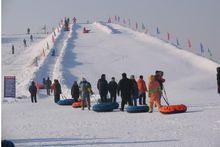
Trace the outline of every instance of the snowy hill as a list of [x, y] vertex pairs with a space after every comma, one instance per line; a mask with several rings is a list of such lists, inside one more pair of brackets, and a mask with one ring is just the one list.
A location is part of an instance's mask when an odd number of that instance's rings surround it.
[[[86, 146], [90, 145], [99, 146], [206, 146], [219, 146], [220, 128], [220, 99], [217, 93], [216, 76], [216, 67], [220, 65], [209, 60], [177, 48], [156, 38], [128, 29], [116, 24], [108, 24], [95, 22], [91, 24], [78, 24], [72, 25], [70, 31], [62, 31], [58, 32], [53, 45], [51, 41], [51, 34], [39, 42], [32, 45], [14, 57], [9, 57], [3, 41], [3, 67], [3, 75], [14, 74], [17, 76], [17, 96], [24, 98], [13, 102], [4, 102], [2, 106], [2, 134], [3, 138], [13, 140], [19, 146], [37, 145], [54, 146], [73, 146], [79, 145]], [[116, 111], [108, 113], [96, 113], [92, 111], [83, 111], [69, 107], [61, 107], [53, 103], [53, 96], [47, 97], [45, 91], [41, 90], [38, 95], [39, 99], [38, 104], [31, 104], [27, 87], [32, 79], [38, 82], [42, 82], [42, 78], [48, 76], [52, 79], [58, 78], [62, 86], [63, 93], [66, 97], [70, 97], [70, 89], [74, 80], [80, 81], [83, 76], [91, 83], [96, 94], [98, 93], [96, 87], [97, 81], [103, 73], [106, 74], [108, 82], [113, 75], [119, 81], [123, 72], [126, 72], [129, 77], [133, 73], [137, 79], [141, 73], [146, 81], [147, 76], [154, 73], [158, 69], [164, 71], [166, 80], [165, 87], [171, 104], [184, 104], [188, 106], [187, 113], [175, 115], [163, 115], [155, 110], [153, 114], [146, 113], [140, 114], [129, 114], [125, 112]], [[39, 59], [38, 66], [32, 65], [33, 59], [41, 54], [43, 47], [45, 50], [45, 55]], [[82, 33], [83, 27], [90, 29], [92, 33], [84, 34]], [[56, 56], [51, 56], [51, 49], [56, 50]], [[46, 41], [50, 43], [50, 50], [45, 47]], [[116, 100], [120, 101], [120, 97]]]

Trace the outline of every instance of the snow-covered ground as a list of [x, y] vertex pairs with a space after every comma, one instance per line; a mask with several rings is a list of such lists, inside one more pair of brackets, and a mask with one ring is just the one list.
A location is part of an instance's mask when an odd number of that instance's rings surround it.
[[[14, 74], [22, 73], [26, 80], [16, 87], [22, 92], [16, 94], [19, 96], [24, 94], [23, 99], [19, 99], [15, 101], [4, 101], [2, 107], [2, 133], [3, 139], [11, 139], [18, 146], [96, 146], [187, 146], [204, 146], [212, 146], [216, 147], [220, 145], [220, 99], [217, 93], [216, 76], [216, 67], [219, 65], [207, 59], [179, 49], [156, 38], [128, 29], [116, 24], [103, 24], [97, 22], [92, 24], [78, 24], [72, 25], [70, 32], [62, 31], [58, 33], [53, 47], [56, 51], [56, 57], [50, 56], [49, 51], [37, 67], [33, 67], [35, 72], [30, 72], [25, 73], [22, 67], [30, 63], [32, 58], [36, 56], [40, 51], [32, 51], [36, 48], [42, 48], [45, 43], [40, 43], [49, 41], [52, 38], [49, 36], [38, 43], [29, 47], [24, 53], [10, 58], [3, 41], [3, 47], [2, 51], [5, 56], [3, 59], [3, 73], [10, 74], [12, 69], [15, 69]], [[27, 87], [31, 79], [41, 82], [43, 77], [59, 78], [61, 84], [63, 93], [66, 97], [70, 97], [70, 89], [74, 80], [80, 81], [82, 77], [86, 77], [91, 83], [94, 91], [97, 94], [96, 84], [102, 73], [106, 74], [108, 81], [113, 76], [119, 81], [123, 72], [126, 72], [129, 77], [133, 73], [137, 79], [142, 74], [147, 82], [147, 76], [154, 73], [158, 69], [164, 71], [166, 80], [165, 86], [168, 97], [171, 104], [186, 104], [188, 108], [187, 113], [168, 115], [163, 115], [156, 110], [151, 114], [147, 113], [131, 114], [117, 110], [113, 112], [103, 113], [97, 113], [92, 111], [76, 109], [69, 107], [62, 107], [54, 104], [52, 96], [47, 97], [45, 91], [41, 90], [38, 95], [38, 104], [32, 104], [27, 91]], [[91, 33], [85, 34], [82, 33], [83, 27], [91, 29]], [[23, 78], [18, 75], [18, 81]], [[14, 60], [17, 62], [10, 62]]]

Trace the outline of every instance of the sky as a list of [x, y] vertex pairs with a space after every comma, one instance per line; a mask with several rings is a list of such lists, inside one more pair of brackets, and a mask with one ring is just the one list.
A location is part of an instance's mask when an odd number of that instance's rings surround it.
[[27, 27], [30, 27], [33, 32], [39, 32], [45, 23], [50, 28], [57, 26], [60, 19], [64, 17], [71, 17], [76, 16], [79, 22], [94, 21], [106, 21], [109, 16], [119, 15], [123, 18], [130, 18], [132, 22], [145, 23], [151, 32], [155, 32], [157, 26], [165, 37], [166, 32], [169, 32], [173, 38], [179, 37], [178, 38], [183, 47], [187, 44], [187, 40], [190, 39], [195, 50], [199, 50], [200, 46], [199, 44], [202, 43], [205, 49], [209, 48], [212, 52], [214, 59], [220, 61], [220, 49], [219, 44], [220, 40], [218, 35], [220, 34], [220, 11], [220, 0], [2, 0], [2, 33], [5, 34], [22, 33], [26, 32]]

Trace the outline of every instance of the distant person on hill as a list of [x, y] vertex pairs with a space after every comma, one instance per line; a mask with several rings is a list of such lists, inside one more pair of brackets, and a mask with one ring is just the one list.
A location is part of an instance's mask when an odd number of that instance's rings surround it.
[[219, 95], [220, 93], [220, 67], [217, 67], [217, 80], [218, 90]]
[[98, 80], [97, 84], [97, 88], [99, 91], [100, 96], [101, 98], [101, 102], [107, 102], [108, 87], [108, 82], [107, 82], [105, 74], [102, 74], [100, 79]]
[[25, 38], [23, 41], [24, 47], [27, 47], [27, 43]]
[[90, 109], [90, 105], [91, 107], [90, 100], [90, 95], [93, 94], [92, 87], [91, 89], [91, 84], [84, 78], [82, 78], [82, 80], [79, 85], [81, 96], [81, 103], [82, 109], [83, 111], [87, 101], [87, 105], [89, 111]]
[[158, 81], [159, 85], [160, 83], [161, 93], [159, 97], [160, 103], [161, 101], [162, 92], [164, 88], [163, 84], [165, 81], [165, 79], [163, 77], [163, 71], [156, 71], [155, 74], [155, 80]]
[[71, 94], [72, 98], [76, 99], [76, 101], [78, 101], [79, 95], [79, 87], [77, 81], [74, 81], [74, 82], [71, 89]]
[[29, 91], [31, 95], [31, 102], [34, 103], [34, 102], [37, 103], [37, 99], [36, 96], [37, 92], [37, 88], [34, 81], [32, 81], [31, 85], [29, 87]]
[[139, 105], [143, 105], [141, 104], [146, 105], [146, 95], [147, 89], [145, 81], [144, 82], [143, 77], [141, 74], [140, 76], [137, 83], [138, 83], [139, 95]]
[[58, 80], [56, 78], [54, 81], [54, 102], [57, 103], [60, 99], [60, 94], [62, 93], [61, 88], [61, 86]]
[[76, 23], [76, 19], [77, 20], [75, 16], [73, 19], [73, 23]]
[[45, 83], [45, 87], [47, 91], [47, 95], [50, 95], [50, 93], [52, 82], [49, 77], [48, 77]]
[[30, 41], [33, 42], [33, 35], [30, 35]]
[[30, 34], [30, 28], [27, 29], [27, 34]]
[[152, 75], [151, 74], [148, 78], [149, 84], [148, 82], [148, 87], [149, 91], [148, 89], [149, 103], [149, 113], [152, 113], [153, 111], [153, 104], [155, 103], [158, 109], [161, 107], [160, 100], [159, 102], [159, 98], [161, 91], [160, 86], [158, 81], [156, 81], [154, 76]]
[[131, 94], [131, 98], [133, 102], [134, 106], [137, 106], [138, 92], [138, 86], [136, 81], [134, 75], [131, 75], [130, 77], [132, 88]]
[[13, 44], [12, 46], [12, 54], [14, 54], [14, 53], [15, 48]]
[[116, 93], [117, 95], [117, 89], [118, 85], [117, 82], [116, 82], [114, 77], [112, 77], [112, 78], [108, 85], [108, 88], [110, 95], [111, 102], [116, 102], [116, 97], [117, 99]]
[[132, 88], [130, 79], [128, 79], [126, 73], [123, 73], [122, 75], [122, 79], [119, 81], [118, 86], [118, 96], [120, 92], [121, 94], [121, 100], [122, 98], [121, 105], [121, 109], [119, 110], [124, 111], [124, 107], [127, 102], [128, 102], [129, 106], [133, 105], [132, 104], [131, 98], [131, 94]]

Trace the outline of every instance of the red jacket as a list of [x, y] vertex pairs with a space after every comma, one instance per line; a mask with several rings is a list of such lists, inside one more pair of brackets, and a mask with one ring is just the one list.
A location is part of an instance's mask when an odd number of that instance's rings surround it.
[[144, 80], [140, 79], [139, 79], [137, 83], [138, 84], [138, 88], [141, 93], [145, 93], [147, 90], [147, 88]]

